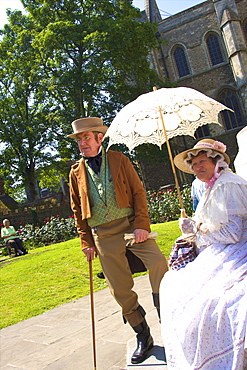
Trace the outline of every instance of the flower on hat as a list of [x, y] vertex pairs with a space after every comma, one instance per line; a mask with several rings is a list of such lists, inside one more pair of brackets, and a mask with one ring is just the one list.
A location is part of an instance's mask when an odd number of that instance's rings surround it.
[[212, 149], [221, 150], [219, 151], [225, 152], [226, 150], [226, 145], [221, 142], [217, 141], [215, 141], [212, 146]]

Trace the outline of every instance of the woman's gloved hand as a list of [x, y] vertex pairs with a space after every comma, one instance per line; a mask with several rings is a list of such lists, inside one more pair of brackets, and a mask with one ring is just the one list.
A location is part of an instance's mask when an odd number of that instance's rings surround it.
[[179, 224], [180, 230], [181, 230], [183, 234], [188, 234], [192, 233], [195, 234], [196, 232], [196, 223], [192, 218], [186, 217], [188, 218], [179, 218]]

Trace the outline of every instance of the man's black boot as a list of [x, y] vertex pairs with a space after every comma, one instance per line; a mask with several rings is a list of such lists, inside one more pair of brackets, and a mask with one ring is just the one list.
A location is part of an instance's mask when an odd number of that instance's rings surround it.
[[132, 356], [131, 361], [132, 364], [137, 364], [143, 362], [146, 358], [150, 349], [152, 349], [153, 345], [153, 339], [150, 333], [150, 329], [145, 319], [140, 323], [140, 324], [132, 328], [134, 329], [134, 330], [137, 334], [137, 347]]
[[160, 316], [160, 305], [159, 294], [157, 293], [152, 293], [154, 305], [156, 307], [158, 316], [159, 318], [159, 322], [161, 321]]
[[97, 273], [97, 277], [99, 277], [101, 279], [105, 279], [105, 277], [103, 271], [99, 273]]

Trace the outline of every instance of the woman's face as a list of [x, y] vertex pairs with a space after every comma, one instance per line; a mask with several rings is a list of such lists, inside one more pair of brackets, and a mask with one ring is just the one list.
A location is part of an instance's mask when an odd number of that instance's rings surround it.
[[8, 228], [10, 226], [10, 222], [7, 220], [6, 219], [3, 223], [4, 227]]
[[212, 158], [208, 156], [204, 153], [192, 158], [192, 168], [196, 176], [202, 181], [206, 182], [210, 180], [213, 177], [214, 173], [215, 165]]

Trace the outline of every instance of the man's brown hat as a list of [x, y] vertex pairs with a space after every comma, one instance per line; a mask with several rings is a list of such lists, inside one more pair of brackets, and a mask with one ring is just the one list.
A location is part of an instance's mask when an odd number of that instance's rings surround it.
[[108, 128], [106, 125], [103, 125], [103, 121], [101, 118], [95, 117], [87, 117], [85, 118], [81, 118], [76, 120], [71, 123], [74, 133], [69, 135], [67, 135], [67, 137], [74, 138], [76, 139], [77, 135], [83, 132], [92, 131], [97, 131], [102, 133], [105, 134]]

